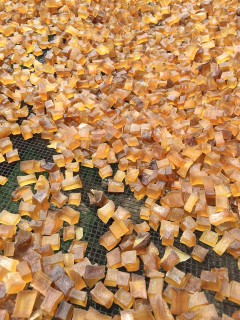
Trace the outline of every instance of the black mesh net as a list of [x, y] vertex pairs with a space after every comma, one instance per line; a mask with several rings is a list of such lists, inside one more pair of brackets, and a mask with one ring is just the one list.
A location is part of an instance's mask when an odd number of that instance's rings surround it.
[[[98, 243], [99, 237], [108, 230], [108, 225], [104, 225], [98, 218], [96, 213], [98, 209], [93, 206], [90, 207], [87, 193], [92, 189], [102, 190], [106, 193], [107, 197], [113, 200], [116, 206], [120, 205], [131, 211], [133, 221], [139, 224], [139, 213], [143, 201], [137, 201], [127, 187], [123, 194], [109, 194], [107, 191], [107, 181], [100, 178], [98, 174], [98, 170], [81, 167], [79, 174], [83, 183], [82, 196], [82, 200], [78, 209], [81, 213], [81, 218], [79, 224], [84, 230], [84, 238], [88, 243], [87, 256], [92, 263], [97, 263], [100, 265], [106, 264], [106, 255], [107, 251]], [[209, 270], [214, 267], [218, 268], [223, 267], [228, 267], [230, 280], [239, 280], [239, 272], [236, 261], [230, 255], [226, 254], [220, 257], [211, 249], [208, 254], [205, 262], [201, 264], [192, 259], [178, 265], [177, 268], [186, 273], [190, 272], [194, 275], [199, 277], [202, 270]], [[14, 147], [18, 149], [21, 161], [33, 159], [51, 161], [54, 150], [47, 148], [47, 142], [37, 136], [25, 142], [21, 136], [10, 137]], [[5, 162], [0, 164], [0, 175], [4, 175], [9, 179], [6, 185], [1, 188], [1, 194], [0, 211], [4, 209], [14, 213], [18, 213], [18, 203], [11, 202], [10, 196], [14, 189], [18, 186], [16, 177], [23, 174], [19, 169], [19, 162], [11, 164]], [[235, 311], [239, 309], [237, 305], [228, 301], [219, 302], [214, 299], [214, 294], [210, 292], [206, 292], [207, 296], [210, 302], [214, 303], [220, 316], [224, 313], [230, 315]], [[109, 310], [94, 303], [89, 295], [88, 307], [91, 305], [99, 311], [112, 316], [119, 313], [119, 307], [115, 305]], [[160, 258], [166, 249], [161, 244], [159, 234], [151, 229], [151, 239], [160, 251]], [[193, 251], [179, 242], [180, 234], [179, 238], [175, 240], [174, 245], [181, 250], [189, 254]], [[62, 252], [67, 252], [71, 241], [63, 242], [62, 240], [61, 247]], [[196, 232], [197, 239], [201, 234]], [[141, 264], [140, 274], [143, 269]], [[116, 171], [117, 167], [112, 168]], [[114, 291], [111, 287], [110, 290]]]

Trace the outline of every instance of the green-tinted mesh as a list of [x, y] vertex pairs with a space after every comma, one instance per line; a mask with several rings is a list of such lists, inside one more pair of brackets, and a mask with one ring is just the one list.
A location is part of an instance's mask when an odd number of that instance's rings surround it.
[[[140, 222], [139, 218], [139, 214], [143, 201], [137, 201], [127, 187], [123, 194], [109, 194], [107, 191], [107, 179], [101, 180], [98, 174], [98, 170], [80, 167], [80, 176], [83, 183], [82, 196], [82, 200], [78, 209], [81, 213], [81, 218], [79, 224], [84, 230], [84, 238], [88, 243], [87, 256], [92, 263], [98, 263], [99, 265], [106, 264], [106, 250], [98, 244], [99, 237], [108, 230], [108, 225], [104, 225], [98, 218], [96, 213], [97, 207], [90, 207], [87, 193], [92, 189], [102, 190], [106, 193], [107, 197], [113, 200], [116, 206], [120, 205], [131, 211], [133, 222]], [[218, 268], [223, 267], [228, 267], [230, 280], [239, 280], [239, 272], [236, 261], [230, 255], [226, 254], [220, 257], [211, 249], [208, 254], [205, 262], [201, 264], [192, 259], [178, 265], [177, 268], [186, 273], [190, 272], [194, 275], [199, 277], [202, 270], [209, 270], [214, 267]], [[56, 153], [54, 150], [47, 148], [47, 142], [36, 136], [32, 139], [24, 141], [21, 136], [10, 137], [14, 147], [18, 149], [21, 160], [27, 160], [34, 159], [39, 160], [44, 159], [47, 161], [52, 161], [52, 155]], [[17, 214], [18, 208], [18, 203], [10, 202], [10, 196], [12, 192], [17, 186], [17, 181], [16, 177], [23, 174], [19, 169], [19, 162], [11, 164], [0, 163], [0, 174], [8, 177], [8, 183], [0, 189], [1, 195], [0, 210], [6, 209]], [[206, 292], [209, 301], [215, 304], [219, 315], [226, 314], [230, 315], [238, 309], [237, 305], [228, 301], [220, 302], [214, 299], [214, 294], [210, 292]], [[109, 310], [93, 302], [89, 296], [88, 308], [91, 305], [99, 311], [112, 316], [119, 313], [119, 307], [115, 305]], [[158, 233], [151, 230], [151, 239], [160, 251], [160, 257], [162, 257], [165, 249], [161, 244]], [[180, 234], [179, 238], [175, 240], [174, 245], [181, 250], [190, 254], [192, 250], [179, 242]], [[67, 252], [71, 241], [63, 242], [62, 240], [61, 247], [62, 252]], [[196, 232], [198, 239], [201, 233]], [[143, 269], [141, 264], [140, 273]], [[112, 169], [116, 171], [116, 166]], [[114, 289], [110, 288], [109, 289], [114, 292]], [[199, 243], [203, 246], [205, 244]]]

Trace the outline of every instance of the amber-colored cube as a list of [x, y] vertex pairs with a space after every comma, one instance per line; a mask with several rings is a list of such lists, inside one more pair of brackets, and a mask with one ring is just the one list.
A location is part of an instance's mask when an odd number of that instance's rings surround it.
[[35, 183], [37, 182], [37, 178], [36, 178], [35, 174], [28, 174], [30, 175], [22, 176], [17, 176], [17, 179], [18, 183], [21, 187], [24, 186]]
[[116, 248], [106, 254], [107, 262], [107, 267], [110, 268], [120, 268], [122, 266], [121, 259], [121, 252], [119, 248]]
[[126, 272], [118, 271], [117, 278], [117, 284], [119, 288], [123, 288], [128, 291], [129, 290], [130, 274]]
[[51, 285], [52, 281], [50, 277], [42, 272], [43, 271], [39, 271], [35, 273], [32, 280], [31, 286], [45, 296], [47, 293], [47, 292]]
[[183, 233], [180, 239], [180, 243], [182, 243], [189, 247], [192, 247], [196, 245], [196, 235], [190, 230], [186, 229]]
[[87, 265], [85, 269], [84, 278], [85, 281], [89, 288], [92, 288], [97, 282], [105, 277], [105, 266], [97, 266]]
[[68, 204], [71, 205], [79, 206], [81, 202], [81, 193], [70, 193], [69, 196], [68, 200]]
[[105, 223], [107, 223], [109, 219], [113, 216], [114, 212], [115, 206], [114, 202], [111, 200], [109, 200], [104, 206], [98, 209], [97, 213], [99, 218]]
[[74, 239], [75, 235], [74, 225], [73, 227], [73, 225], [65, 227], [63, 229], [63, 241], [66, 241]]
[[124, 183], [122, 182], [118, 182], [111, 179], [109, 179], [108, 182], [108, 192], [113, 193], [123, 193], [124, 191]]
[[73, 306], [65, 301], [61, 301], [59, 305], [55, 314], [55, 318], [61, 320], [71, 320], [72, 318], [73, 310]]
[[117, 286], [118, 270], [109, 268], [108, 267], [107, 271], [104, 281], [104, 283], [106, 286], [115, 287]]
[[236, 281], [231, 281], [230, 284], [230, 293], [228, 299], [233, 302], [238, 303], [236, 304], [240, 305], [240, 283]]
[[79, 222], [80, 216], [80, 212], [77, 211], [73, 209], [68, 206], [66, 206], [62, 209], [62, 213], [60, 217], [62, 220], [70, 224], [71, 225], [77, 224]]
[[88, 298], [87, 292], [85, 291], [81, 291], [73, 288], [70, 293], [69, 295], [70, 301], [71, 303], [79, 305], [83, 307], [86, 307]]
[[90, 292], [93, 300], [94, 301], [99, 304], [100, 304], [109, 309], [112, 306], [113, 300], [114, 295], [113, 294], [110, 290], [108, 290], [102, 282], [98, 282], [95, 286], [95, 288]]
[[117, 209], [114, 213], [112, 217], [115, 220], [123, 220], [127, 219], [131, 217], [131, 213], [127, 210], [124, 208], [120, 206], [119, 205]]
[[53, 250], [59, 250], [60, 248], [60, 235], [58, 234], [54, 234], [50, 236], [43, 236], [42, 239], [42, 246], [49, 244], [50, 244]]
[[174, 267], [174, 268], [166, 273], [166, 276], [165, 281], [169, 284], [170, 284], [174, 287], [178, 288], [182, 288], [186, 280], [186, 278], [185, 273]]
[[199, 240], [204, 243], [212, 247], [214, 247], [216, 244], [218, 240], [218, 234], [215, 232], [208, 230], [207, 230], [203, 232]]
[[55, 192], [51, 198], [51, 203], [56, 206], [56, 207], [61, 208], [67, 203], [67, 198], [68, 200], [67, 196], [60, 192], [57, 192], [55, 195]]
[[133, 298], [131, 294], [125, 290], [121, 288], [115, 293], [114, 298], [114, 303], [118, 305], [123, 309], [126, 310], [126, 309], [130, 309], [133, 304], [134, 299]]
[[209, 250], [202, 247], [203, 246], [197, 245], [196, 245], [193, 250], [192, 253], [192, 258], [196, 260], [197, 261], [202, 262], [204, 261], [207, 254]]
[[[5, 185], [8, 180], [8, 178], [4, 176], [1, 176], [0, 174], [0, 185]], [[0, 160], [0, 162], [1, 162], [1, 161]]]
[[124, 222], [125, 221], [119, 220], [115, 220], [109, 228], [116, 238], [118, 239], [120, 238], [127, 233], [128, 233], [129, 229], [128, 228]]
[[140, 262], [137, 256], [137, 251], [135, 250], [130, 250], [132, 251], [128, 251], [122, 252], [121, 257], [121, 261], [122, 265], [126, 268], [128, 272], [137, 271], [139, 270]]
[[132, 275], [132, 281], [130, 281], [130, 292], [133, 298], [147, 299], [146, 282], [144, 278], [144, 277], [133, 274]]
[[6, 289], [6, 293], [9, 294], [17, 294], [18, 292], [23, 290], [26, 284], [26, 283], [22, 278], [19, 272], [9, 272], [11, 273], [7, 273], [3, 279], [4, 284], [5, 282]]
[[218, 277], [216, 273], [209, 271], [202, 271], [201, 274], [200, 278], [201, 280], [201, 287], [206, 290], [217, 291], [219, 291], [221, 287], [221, 282]]
[[31, 282], [32, 280], [32, 274], [31, 269], [30, 269], [27, 261], [21, 261], [17, 266], [17, 270], [20, 274], [22, 278], [25, 282]]
[[65, 191], [73, 190], [77, 189], [82, 188], [82, 182], [79, 175], [77, 175], [71, 178], [64, 179], [62, 182], [62, 190]]
[[64, 296], [63, 293], [51, 287], [47, 290], [47, 291], [43, 301], [40, 307], [41, 309], [49, 315], [52, 316], [54, 316], [56, 310], [59, 303], [63, 300]]
[[64, 273], [57, 279], [54, 282], [55, 287], [59, 290], [66, 296], [68, 296], [70, 292], [74, 285], [74, 282]]
[[34, 307], [37, 296], [37, 291], [35, 290], [24, 290], [16, 294], [18, 295], [17, 296], [16, 301], [15, 303], [13, 312], [12, 317], [21, 318], [30, 318], [31, 315]]
[[99, 243], [109, 251], [113, 249], [120, 241], [122, 239], [117, 239], [113, 234], [111, 231], [107, 231], [106, 233], [102, 235], [99, 239]]

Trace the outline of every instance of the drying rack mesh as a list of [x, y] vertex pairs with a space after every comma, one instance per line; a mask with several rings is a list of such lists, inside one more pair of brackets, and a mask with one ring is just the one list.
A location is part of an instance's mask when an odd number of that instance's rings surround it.
[[[79, 224], [84, 230], [84, 240], [88, 242], [87, 256], [92, 263], [98, 263], [99, 265], [106, 264], [106, 250], [98, 244], [99, 237], [108, 230], [108, 225], [104, 225], [97, 217], [97, 208], [93, 206], [90, 207], [87, 193], [92, 189], [102, 190], [106, 193], [107, 197], [113, 200], [116, 206], [120, 205], [127, 209], [131, 212], [133, 221], [139, 224], [139, 213], [143, 201], [137, 201], [127, 186], [123, 194], [109, 194], [107, 191], [107, 179], [103, 180], [99, 177], [97, 169], [90, 169], [82, 166], [79, 173], [83, 183], [82, 196], [82, 200], [80, 206], [75, 209], [81, 211], [81, 218]], [[194, 275], [199, 277], [202, 270], [209, 270], [214, 267], [218, 268], [223, 267], [228, 267], [230, 280], [239, 280], [239, 272], [236, 261], [230, 255], [226, 254], [220, 257], [211, 249], [208, 254], [205, 262], [201, 264], [192, 259], [178, 265], [177, 268], [186, 273], [190, 272]], [[33, 159], [39, 160], [44, 159], [47, 161], [52, 161], [52, 157], [55, 153], [54, 150], [47, 148], [47, 142], [36, 135], [31, 139], [26, 141], [20, 136], [10, 137], [14, 147], [18, 149], [21, 161]], [[19, 162], [10, 164], [5, 162], [0, 164], [0, 175], [4, 175], [9, 179], [6, 185], [1, 187], [1, 191], [0, 211], [4, 209], [14, 213], [18, 213], [18, 203], [11, 202], [10, 195], [17, 186], [17, 181], [16, 177], [23, 174], [19, 169]], [[219, 302], [214, 299], [214, 294], [207, 291], [207, 296], [210, 302], [214, 303], [220, 316], [224, 313], [230, 315], [235, 311], [239, 309], [237, 305], [228, 301]], [[109, 310], [94, 303], [89, 296], [89, 301], [87, 307], [92, 306], [101, 312], [112, 316], [119, 313], [119, 307], [115, 305]], [[161, 244], [159, 234], [151, 229], [151, 239], [160, 251], [160, 258], [166, 249]], [[189, 249], [178, 241], [181, 235], [175, 240], [174, 245], [181, 250], [187, 253], [192, 253]], [[62, 252], [67, 252], [71, 241], [62, 242], [61, 247]], [[113, 165], [113, 170], [116, 171], [117, 167]], [[141, 265], [140, 274], [143, 270], [143, 266]], [[201, 234], [196, 232], [197, 237]], [[110, 288], [113, 292], [115, 290]]]

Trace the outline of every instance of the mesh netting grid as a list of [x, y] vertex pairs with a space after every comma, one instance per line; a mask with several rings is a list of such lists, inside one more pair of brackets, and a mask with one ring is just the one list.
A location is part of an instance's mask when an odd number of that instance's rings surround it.
[[[127, 186], [123, 194], [111, 194], [107, 192], [107, 179], [101, 180], [97, 169], [90, 169], [82, 166], [79, 173], [84, 186], [81, 190], [82, 198], [80, 206], [74, 208], [79, 209], [81, 216], [79, 226], [83, 227], [84, 233], [83, 240], [88, 241], [88, 246], [86, 255], [92, 263], [97, 263], [100, 265], [106, 264], [106, 255], [107, 251], [100, 245], [98, 241], [101, 235], [105, 233], [108, 229], [109, 224], [105, 225], [97, 216], [97, 207], [89, 205], [89, 199], [87, 194], [91, 189], [95, 189], [104, 191], [108, 198], [112, 199], [116, 206], [120, 205], [131, 212], [133, 221], [137, 223], [141, 222], [139, 218], [139, 214], [143, 201], [137, 201]], [[230, 280], [238, 280], [239, 271], [236, 262], [230, 255], [226, 254], [219, 256], [212, 250], [210, 249], [206, 259], [203, 263], [199, 263], [191, 258], [185, 262], [178, 265], [177, 268], [186, 273], [190, 272], [195, 276], [199, 277], [202, 270], [209, 270], [213, 268], [227, 267], [229, 271], [229, 276]], [[21, 136], [12, 136], [13, 147], [18, 149], [21, 161], [30, 159], [52, 161], [52, 155], [57, 154], [54, 150], [47, 148], [47, 142], [36, 135], [31, 139], [24, 141]], [[0, 211], [4, 209], [11, 211], [9, 212], [17, 213], [19, 203], [12, 202], [10, 198], [11, 194], [18, 185], [16, 177], [23, 174], [19, 169], [19, 162], [10, 164], [5, 162], [0, 164], [0, 175], [4, 175], [9, 179], [5, 186], [1, 187], [1, 194]], [[222, 302], [217, 301], [214, 297], [214, 293], [205, 291], [208, 300], [216, 306], [219, 315], [224, 313], [230, 315], [235, 311], [239, 309], [236, 304], [226, 300]], [[120, 308], [115, 304], [109, 310], [93, 302], [88, 294], [88, 302], [87, 309], [90, 306], [101, 312], [112, 316], [119, 313]], [[160, 253], [161, 258], [166, 248], [161, 244], [158, 232], [151, 231], [151, 239], [158, 249]], [[193, 251], [179, 242], [181, 234], [175, 239], [174, 246], [189, 254]], [[61, 250], [66, 253], [71, 241], [65, 242], [61, 241]], [[141, 263], [140, 275], [144, 269]], [[201, 233], [196, 232], [197, 239]], [[112, 288], [108, 288], [113, 292], [116, 291]], [[116, 170], [116, 166], [113, 166], [113, 170]], [[201, 246], [208, 247], [201, 243]]]

